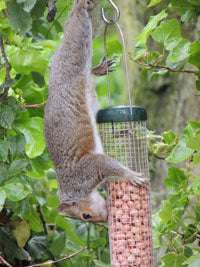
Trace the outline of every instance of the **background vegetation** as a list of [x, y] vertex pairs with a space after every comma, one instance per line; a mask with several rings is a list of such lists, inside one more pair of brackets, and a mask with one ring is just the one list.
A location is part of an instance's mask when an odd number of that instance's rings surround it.
[[[13, 266], [23, 266], [44, 262], [48, 260], [56, 260], [88, 246], [86, 250], [67, 260], [56, 264], [60, 266], [109, 266], [109, 258], [108, 235], [105, 227], [62, 218], [55, 209], [59, 202], [57, 194], [57, 184], [54, 170], [46, 149], [43, 134], [43, 122], [44, 108], [48, 90], [48, 71], [50, 59], [55, 49], [62, 39], [64, 22], [71, 8], [71, 0], [60, 0], [56, 2], [57, 12], [53, 22], [48, 22], [47, 15], [49, 10], [46, 6], [46, 1], [36, 0], [0, 0], [0, 45], [1, 49], [0, 66], [0, 206], [0, 247], [1, 255], [0, 260], [4, 260]], [[200, 230], [200, 206], [199, 202], [200, 188], [199, 166], [200, 162], [200, 121], [196, 121], [196, 114], [190, 114], [192, 119], [186, 123], [182, 134], [176, 134], [170, 127], [166, 129], [167, 121], [163, 129], [167, 130], [161, 135], [155, 135], [153, 127], [148, 133], [150, 160], [156, 157], [171, 164], [168, 170], [168, 177], [164, 182], [169, 194], [168, 200], [164, 200], [158, 212], [153, 215], [154, 243], [155, 248], [163, 248], [158, 252], [161, 258], [156, 261], [156, 266], [198, 266], [200, 262], [200, 250], [199, 246]], [[148, 84], [153, 85], [162, 79], [166, 80], [173, 79], [177, 81], [183, 76], [190, 77], [196, 81], [196, 90], [190, 93], [199, 99], [200, 83], [200, 33], [198, 29], [198, 17], [200, 13], [200, 4], [198, 0], [166, 0], [141, 1], [146, 12], [145, 25], [136, 40], [135, 54], [129, 53], [129, 59], [140, 65], [140, 79], [144, 85], [138, 86], [141, 95], [137, 102], [145, 101], [143, 93]], [[126, 93], [124, 89], [123, 70], [119, 68], [111, 76], [113, 104], [126, 103]], [[121, 54], [121, 47], [114, 34], [110, 32], [108, 43], [109, 56], [118, 58]], [[106, 84], [104, 78], [98, 78], [96, 82], [99, 97], [100, 107], [108, 105]], [[101, 36], [94, 40], [94, 54], [93, 63], [95, 66], [103, 55], [103, 41]], [[184, 31], [186, 26], [190, 29], [195, 28], [195, 33], [191, 38]], [[153, 10], [153, 16], [149, 15], [148, 10]], [[169, 105], [163, 105], [164, 109], [170, 109]], [[153, 168], [153, 164], [150, 169], [155, 172], [160, 171]], [[157, 98], [160, 102], [162, 96], [158, 94]], [[136, 7], [141, 5], [135, 1]], [[156, 101], [151, 101], [152, 106]], [[185, 107], [189, 104], [185, 101]]]

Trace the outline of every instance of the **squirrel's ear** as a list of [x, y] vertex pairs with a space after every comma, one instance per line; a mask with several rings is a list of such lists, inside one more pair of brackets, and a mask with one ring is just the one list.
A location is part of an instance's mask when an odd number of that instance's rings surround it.
[[65, 212], [69, 211], [73, 204], [73, 202], [69, 202], [69, 203], [64, 202], [60, 204], [57, 208], [58, 211], [61, 212]]

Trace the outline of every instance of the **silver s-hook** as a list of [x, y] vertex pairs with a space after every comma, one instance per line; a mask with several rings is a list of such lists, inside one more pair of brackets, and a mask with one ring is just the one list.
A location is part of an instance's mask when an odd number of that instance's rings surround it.
[[106, 24], [114, 24], [119, 20], [120, 16], [120, 12], [116, 5], [114, 4], [112, 0], [108, 0], [109, 2], [115, 10], [116, 14], [115, 15], [115, 19], [111, 19], [109, 20], [105, 17], [104, 8], [101, 9], [101, 12], [103, 20]]

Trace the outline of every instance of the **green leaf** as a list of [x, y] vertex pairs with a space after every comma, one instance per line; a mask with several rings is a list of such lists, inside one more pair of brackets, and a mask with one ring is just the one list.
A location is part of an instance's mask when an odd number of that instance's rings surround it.
[[24, 247], [29, 238], [31, 233], [30, 232], [30, 227], [28, 222], [26, 221], [20, 221], [18, 220], [11, 224], [12, 229], [12, 233], [17, 242], [19, 248], [20, 246], [20, 248]]
[[199, 153], [193, 157], [193, 161], [195, 165], [199, 164], [200, 162], [200, 153]]
[[172, 62], [177, 62], [182, 61], [189, 57], [190, 55], [190, 48], [191, 44], [188, 40], [184, 39], [182, 39], [176, 47], [170, 52], [169, 56], [169, 60]]
[[15, 241], [16, 240], [11, 239], [11, 233], [8, 228], [5, 228], [1, 227], [0, 232], [0, 247], [1, 245], [3, 246], [3, 250], [7, 258], [11, 261], [12, 261], [12, 259], [27, 260], [29, 256], [30, 257], [29, 253], [25, 250], [21, 248], [18, 247]]
[[14, 155], [16, 152], [16, 137], [12, 135], [9, 135], [7, 138], [7, 144], [8, 148], [10, 151], [11, 155]]
[[4, 190], [0, 190], [0, 211], [1, 211], [4, 205], [6, 197], [6, 192]]
[[187, 180], [187, 176], [185, 176], [184, 172], [181, 170], [175, 167], [170, 167], [168, 171], [168, 178], [165, 179], [165, 186], [167, 186], [169, 190], [169, 193], [174, 194], [179, 192], [180, 188], [180, 187], [185, 180]]
[[163, 0], [151, 0], [151, 1], [148, 6], [149, 7], [155, 6], [157, 4]]
[[143, 43], [137, 43], [135, 47], [135, 55], [134, 60], [137, 60], [143, 56], [144, 56], [144, 55], [147, 50], [147, 48], [145, 44]]
[[23, 135], [19, 135], [17, 136], [16, 137], [16, 155], [18, 156], [24, 153], [25, 149], [26, 141], [24, 136]]
[[160, 211], [159, 210], [159, 215], [161, 219], [161, 223], [169, 223], [167, 222], [171, 221], [172, 214], [173, 210], [173, 205], [168, 201], [164, 201], [166, 200], [162, 201], [162, 207]]
[[30, 12], [32, 10], [36, 3], [36, 0], [25, 0], [24, 3], [24, 7], [23, 8], [26, 12]]
[[14, 183], [9, 183], [4, 185], [2, 188], [6, 191], [7, 195], [8, 198], [13, 201], [18, 201], [23, 199], [28, 195], [31, 193], [30, 189], [25, 188], [23, 184], [16, 182], [12, 182]]
[[40, 217], [39, 213], [33, 208], [32, 208], [30, 213], [28, 217], [28, 220], [30, 224], [30, 227], [33, 231], [38, 232], [42, 232], [44, 230], [43, 227]]
[[144, 28], [141, 34], [136, 38], [137, 42], [142, 43], [144, 43], [145, 44], [148, 38], [151, 33], [156, 27], [159, 22], [163, 19], [167, 17], [169, 15], [164, 11], [166, 10], [162, 10], [160, 13], [154, 16], [151, 16], [149, 21], [147, 25]]
[[15, 127], [24, 134], [26, 140], [26, 144], [25, 151], [29, 158], [34, 158], [42, 154], [45, 148], [45, 144], [43, 132], [43, 119], [38, 117], [33, 117], [28, 120], [26, 120], [24, 124], [16, 124]]
[[[33, 70], [33, 72], [37, 72], [43, 75], [44, 75], [48, 65], [48, 61], [45, 56], [42, 52], [37, 50], [17, 49], [10, 59], [10, 62], [13, 68], [19, 73], [29, 75]], [[37, 63], [40, 62], [40, 64]]]
[[171, 20], [166, 23], [167, 22], [161, 22], [160, 26], [157, 27], [151, 35], [152, 37], [155, 41], [163, 44], [167, 50], [171, 50], [178, 45], [182, 38], [181, 39], [181, 34], [179, 22], [175, 19]]
[[1, 0], [3, 1], [0, 1], [0, 11], [7, 8], [6, 7], [5, 1]]
[[56, 219], [56, 224], [60, 227], [66, 231], [71, 239], [72, 240], [78, 244], [82, 246], [86, 245], [85, 244], [82, 240], [78, 238], [79, 237], [75, 235], [72, 231], [70, 227], [70, 225], [67, 221], [67, 220], [63, 218], [63, 217], [59, 215], [60, 216], [56, 216], [55, 221]]
[[187, 267], [186, 266], [181, 264], [184, 262], [185, 258], [180, 254], [181, 255], [174, 253], [169, 253], [167, 254], [161, 258], [162, 263], [162, 267], [185, 267], [183, 266]]
[[27, 165], [28, 164], [27, 160], [23, 159], [18, 159], [20, 160], [17, 160], [13, 162], [12, 163], [9, 169], [8, 170], [8, 176], [10, 176], [11, 177], [16, 175], [22, 172]]
[[6, 1], [7, 9], [9, 17], [10, 24], [13, 29], [17, 31], [21, 31], [23, 33], [27, 32], [31, 27], [32, 23], [32, 20], [30, 14], [24, 11], [22, 5], [17, 3], [13, 0]]
[[194, 42], [191, 46], [191, 51], [190, 56], [188, 62], [189, 60], [189, 64], [190, 63], [198, 68], [200, 68], [200, 48], [199, 50], [200, 44], [200, 40], [198, 40]]
[[65, 231], [59, 233], [55, 231], [53, 236], [53, 240], [51, 246], [50, 245], [50, 250], [54, 256], [58, 256], [62, 253], [66, 246], [67, 240], [66, 232], [63, 232]]
[[192, 256], [183, 263], [185, 264], [189, 264], [189, 267], [195, 267], [200, 266], [200, 253], [196, 254]]
[[190, 148], [195, 150], [196, 151], [200, 151], [200, 135], [198, 135], [192, 138], [187, 142], [187, 146]]
[[187, 159], [193, 155], [194, 150], [187, 147], [187, 142], [191, 139], [192, 135], [191, 125], [187, 125], [184, 130], [184, 135], [180, 137], [178, 143], [174, 148], [171, 153], [166, 159], [166, 161], [171, 162], [175, 164], [183, 161]]
[[5, 105], [2, 105], [1, 109], [0, 110], [0, 125], [5, 128], [7, 129], [11, 129], [12, 124], [14, 120], [14, 114], [11, 108]]
[[[121, 43], [117, 40], [112, 40], [114, 41], [109, 41], [106, 43], [107, 53], [108, 57], [111, 58], [115, 59], [116, 63], [119, 63], [121, 55], [123, 54], [123, 48]], [[113, 66], [115, 66], [114, 64]]]
[[171, 130], [167, 131], [169, 132], [165, 132], [162, 134], [164, 142], [168, 144], [169, 145], [173, 145], [175, 142], [177, 137], [176, 137], [175, 133]]
[[8, 155], [8, 149], [7, 145], [4, 141], [0, 139], [0, 160], [5, 161], [7, 159]]
[[47, 252], [48, 242], [47, 237], [43, 236], [34, 236], [28, 241], [27, 245], [27, 249], [32, 257], [33, 258], [37, 259], [41, 259], [43, 255], [47, 254]]

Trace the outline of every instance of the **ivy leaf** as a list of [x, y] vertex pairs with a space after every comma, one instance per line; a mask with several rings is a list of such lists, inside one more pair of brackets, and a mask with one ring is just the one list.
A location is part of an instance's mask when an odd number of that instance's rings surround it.
[[13, 162], [12, 163], [9, 169], [8, 170], [8, 176], [10, 176], [11, 177], [16, 175], [22, 172], [27, 165], [28, 164], [27, 160], [23, 159], [18, 159], [20, 160], [17, 160]]
[[16, 128], [24, 134], [26, 140], [26, 144], [25, 151], [29, 158], [34, 158], [42, 154], [45, 148], [45, 144], [43, 132], [43, 119], [38, 117], [33, 117], [28, 120], [27, 120], [22, 124], [15, 124]]
[[184, 266], [182, 267], [186, 266], [181, 264], [184, 262], [185, 258], [181, 255], [174, 253], [169, 253], [167, 254], [161, 258], [162, 263], [162, 267], [168, 267], [170, 266], [177, 267]]
[[137, 43], [135, 47], [135, 55], [134, 60], [137, 60], [143, 56], [144, 56], [144, 55], [147, 50], [147, 48], [145, 44], [143, 43]]
[[193, 161], [195, 165], [199, 164], [200, 162], [200, 153], [199, 153], [193, 157]]
[[178, 45], [182, 38], [181, 37], [180, 25], [176, 19], [174, 19], [167, 22], [161, 22], [160, 26], [157, 27], [151, 35], [152, 37], [155, 41], [163, 44], [167, 50], [171, 50]]
[[200, 135], [198, 135], [192, 138], [187, 142], [187, 146], [190, 148], [195, 150], [196, 151], [200, 151]]
[[7, 159], [8, 155], [8, 149], [7, 145], [4, 141], [0, 139], [0, 160], [5, 161]]
[[148, 38], [151, 33], [156, 27], [159, 22], [163, 19], [167, 17], [168, 15], [165, 11], [165, 9], [163, 10], [158, 14], [154, 16], [151, 16], [149, 21], [147, 25], [144, 28], [141, 34], [136, 38], [137, 42], [142, 43], [144, 43], [145, 44]]
[[6, 192], [4, 190], [0, 190], [0, 211], [1, 211], [4, 205], [6, 197]]
[[26, 221], [22, 221], [22, 220], [20, 221], [16, 221], [11, 225], [12, 229], [12, 233], [17, 242], [19, 248], [20, 246], [20, 248], [24, 247], [29, 238], [31, 233], [30, 232], [30, 227], [28, 222]]
[[32, 23], [32, 20], [30, 14], [24, 11], [22, 5], [17, 3], [13, 0], [10, 0], [6, 2], [7, 8], [7, 10], [9, 17], [10, 24], [13, 29], [17, 31], [21, 31], [23, 33], [27, 32], [31, 27]]
[[198, 68], [200, 68], [200, 48], [199, 50], [200, 44], [200, 40], [198, 40], [194, 42], [191, 46], [191, 51], [190, 56], [188, 62], [189, 60], [189, 64], [190, 63]]
[[189, 264], [189, 267], [195, 267], [200, 266], [200, 253], [196, 254], [187, 259], [184, 263], [185, 264]]
[[173, 205], [168, 201], [164, 201], [166, 200], [162, 201], [162, 207], [160, 211], [159, 210], [159, 215], [161, 219], [161, 223], [169, 223], [167, 222], [171, 221], [172, 214], [173, 210]]
[[184, 130], [184, 135], [180, 137], [178, 143], [174, 148], [171, 153], [166, 159], [166, 161], [171, 162], [175, 164], [183, 161], [189, 158], [193, 154], [194, 150], [188, 147], [187, 148], [187, 143], [192, 137], [192, 133], [191, 126], [189, 125], [187, 125]]
[[169, 145], [173, 145], [175, 142], [177, 137], [176, 137], [175, 133], [171, 130], [167, 131], [169, 132], [165, 132], [161, 135], [163, 136], [163, 141]]
[[27, 195], [31, 193], [30, 189], [25, 188], [24, 185], [18, 182], [12, 182], [14, 183], [9, 183], [5, 184], [2, 188], [6, 191], [7, 195], [8, 198], [13, 201], [18, 201], [24, 199]]
[[170, 167], [168, 171], [168, 178], [166, 178], [164, 184], [168, 187], [170, 195], [171, 194], [175, 194], [179, 192], [180, 188], [180, 187], [185, 180], [187, 180], [187, 176], [185, 176], [184, 172], [181, 170], [175, 167]]
[[[43, 53], [41, 51], [33, 50], [21, 49], [17, 49], [10, 59], [10, 62], [13, 68], [19, 73], [29, 75], [32, 71], [37, 72], [43, 75], [44, 75], [48, 65], [48, 61], [45, 57]], [[40, 62], [40, 64], [37, 63]]]
[[0, 125], [5, 128], [7, 129], [11, 129], [12, 124], [14, 120], [14, 114], [11, 108], [5, 105], [2, 105], [1, 109], [0, 110]]
[[169, 56], [169, 60], [172, 62], [177, 62], [182, 61], [189, 57], [190, 55], [190, 48], [191, 44], [188, 40], [184, 39], [182, 39], [176, 47], [170, 52]]
[[155, 6], [157, 4], [163, 0], [151, 0], [151, 1], [148, 6], [149, 7]]

